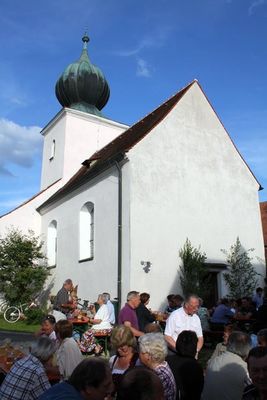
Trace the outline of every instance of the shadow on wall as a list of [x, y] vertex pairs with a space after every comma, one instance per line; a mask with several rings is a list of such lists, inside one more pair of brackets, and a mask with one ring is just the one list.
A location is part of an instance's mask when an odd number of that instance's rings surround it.
[[47, 306], [47, 305], [50, 300], [50, 295], [52, 288], [53, 290], [54, 284], [54, 277], [47, 285], [43, 291], [38, 295], [37, 300], [40, 304], [42, 306]]

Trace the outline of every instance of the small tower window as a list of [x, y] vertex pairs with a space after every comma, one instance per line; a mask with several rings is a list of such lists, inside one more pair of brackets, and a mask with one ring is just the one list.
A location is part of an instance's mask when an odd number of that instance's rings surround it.
[[53, 140], [51, 145], [50, 160], [52, 160], [55, 156], [55, 148], [56, 144], [55, 140]]
[[79, 236], [80, 242], [80, 252], [79, 257], [80, 261], [91, 259], [93, 259], [94, 255], [94, 203], [88, 202], [83, 205], [80, 211], [80, 238]]

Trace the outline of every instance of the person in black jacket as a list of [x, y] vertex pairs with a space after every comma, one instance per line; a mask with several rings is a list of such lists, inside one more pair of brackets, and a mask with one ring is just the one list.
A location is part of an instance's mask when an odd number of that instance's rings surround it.
[[147, 324], [155, 321], [155, 318], [146, 306], [147, 306], [149, 302], [150, 296], [148, 293], [141, 293], [140, 296], [141, 303], [140, 304], [136, 309], [137, 318], [138, 318], [139, 329], [144, 332], [145, 327]]
[[195, 332], [187, 330], [180, 332], [176, 342], [176, 354], [167, 356], [166, 360], [168, 363], [173, 373], [176, 382], [177, 390], [177, 400], [200, 400], [204, 384], [204, 378], [203, 369], [196, 359], [198, 337]]

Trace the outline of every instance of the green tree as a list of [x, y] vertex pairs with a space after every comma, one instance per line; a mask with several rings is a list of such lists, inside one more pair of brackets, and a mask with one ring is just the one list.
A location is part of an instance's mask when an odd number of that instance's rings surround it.
[[42, 242], [37, 238], [31, 230], [28, 234], [24, 234], [20, 231], [18, 229], [12, 228], [4, 238], [0, 238], [0, 292], [8, 303], [14, 305], [21, 303], [27, 302], [35, 298], [43, 288], [48, 272], [46, 265], [46, 259], [42, 252]]
[[205, 300], [207, 294], [208, 294], [210, 286], [208, 275], [205, 265], [206, 258], [206, 254], [200, 251], [200, 247], [198, 248], [193, 247], [191, 243], [187, 237], [185, 244], [179, 251], [179, 255], [182, 261], [182, 265], [180, 267], [180, 281], [184, 296], [193, 293], [198, 295]]
[[229, 296], [233, 298], [240, 298], [244, 296], [251, 296], [257, 285], [257, 276], [259, 275], [255, 270], [253, 266], [251, 260], [254, 258], [249, 255], [255, 249], [248, 249], [247, 251], [243, 249], [240, 240], [237, 236], [236, 242], [231, 246], [229, 252], [222, 248], [221, 251], [226, 255], [226, 261], [228, 265], [228, 271], [224, 274], [224, 278], [227, 286], [229, 290]]

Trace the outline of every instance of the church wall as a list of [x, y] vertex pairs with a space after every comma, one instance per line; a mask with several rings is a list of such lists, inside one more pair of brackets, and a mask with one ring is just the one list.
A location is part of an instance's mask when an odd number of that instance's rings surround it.
[[[245, 249], [255, 248], [254, 255], [264, 259], [263, 244], [258, 201], [258, 184], [239, 155], [199, 87], [196, 83], [161, 123], [128, 153], [131, 167], [130, 227], [131, 247], [130, 253], [131, 281], [131, 289], [151, 292], [151, 308], [163, 307], [166, 303], [166, 296], [170, 293], [181, 293], [178, 271], [180, 262], [178, 252], [188, 238], [195, 247], [201, 246], [201, 250], [207, 253], [208, 262], [226, 262], [220, 249], [229, 249], [238, 236]], [[149, 261], [152, 267], [148, 273], [144, 272], [141, 261]], [[255, 266], [259, 272], [263, 273], [264, 269], [263, 263], [255, 259]], [[226, 288], [221, 279], [219, 290], [221, 295], [225, 294]]]
[[[124, 131], [128, 126], [79, 111], [66, 108], [61, 111], [47, 126], [43, 131], [44, 137], [43, 163], [42, 176], [42, 182], [41, 187], [44, 188], [58, 179], [62, 177], [62, 183], [67, 182], [78, 170], [81, 166], [82, 162]], [[51, 159], [51, 150], [53, 143], [53, 139], [55, 142], [55, 156]]]
[[33, 230], [36, 235], [40, 235], [41, 231], [41, 218], [40, 214], [35, 209], [46, 200], [59, 188], [60, 182], [59, 182], [54, 185], [31, 200], [27, 202], [23, 205], [10, 212], [6, 214], [0, 218], [0, 235], [5, 237], [7, 230], [12, 227], [17, 228], [24, 233], [28, 233], [28, 230]]
[[127, 126], [102, 118], [73, 110], [69, 110], [67, 114], [66, 135], [64, 172], [64, 180], [67, 181], [80, 167], [82, 162], [123, 132], [127, 127]]
[[[41, 190], [46, 188], [57, 180], [63, 177], [64, 154], [65, 142], [65, 137], [64, 133], [66, 128], [66, 119], [64, 116], [57, 119], [56, 123], [44, 130], [43, 136], [44, 134], [43, 154], [42, 165], [41, 186]], [[55, 141], [55, 153], [53, 158], [51, 152], [53, 144], [53, 141]]]
[[[52, 206], [49, 210], [43, 211], [42, 224], [42, 231], [45, 238], [47, 238], [47, 229], [51, 221], [56, 221], [57, 225], [57, 263], [56, 268], [51, 269], [52, 275], [51, 279], [55, 283], [51, 294], [55, 294], [66, 278], [71, 278], [75, 284], [79, 285], [78, 296], [91, 301], [96, 301], [98, 294], [104, 291], [110, 292], [112, 298], [117, 296], [117, 227], [118, 223], [117, 216], [118, 182], [116, 168], [99, 176], [87, 184], [82, 186], [74, 192]], [[79, 262], [79, 214], [82, 207], [86, 202], [92, 202], [94, 205], [94, 229], [95, 233], [94, 248], [94, 260]]]

